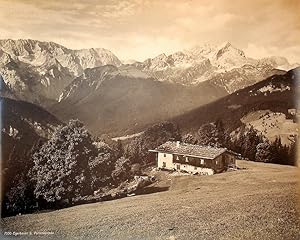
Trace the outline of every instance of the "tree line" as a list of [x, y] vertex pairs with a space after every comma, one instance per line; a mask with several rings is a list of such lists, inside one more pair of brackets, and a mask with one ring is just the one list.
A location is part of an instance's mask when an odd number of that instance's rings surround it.
[[279, 136], [272, 142], [251, 126], [249, 127], [243, 124], [236, 130], [233, 133], [226, 130], [221, 119], [215, 122], [202, 125], [195, 134], [187, 134], [183, 136], [183, 141], [189, 143], [195, 144], [210, 145], [220, 147], [224, 147], [241, 154], [243, 158], [253, 161], [288, 165], [296, 165], [296, 137], [292, 138], [291, 145], [283, 145]]

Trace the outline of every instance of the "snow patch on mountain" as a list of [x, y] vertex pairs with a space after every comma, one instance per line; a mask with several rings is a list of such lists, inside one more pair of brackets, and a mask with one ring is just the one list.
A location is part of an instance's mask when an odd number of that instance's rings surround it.
[[87, 68], [91, 68], [108, 64], [118, 66], [122, 64], [120, 60], [110, 51], [102, 48], [93, 48], [89, 49], [73, 50], [52, 42], [44, 42], [33, 40], [27, 39], [13, 40], [9, 39], [7, 40], [0, 40], [0, 49], [10, 55], [14, 60], [18, 60], [25, 63], [30, 64], [37, 67], [41, 66], [54, 59], [60, 63], [64, 67], [68, 68], [70, 72], [74, 73], [77, 76], [82, 74], [83, 70]]
[[274, 74], [280, 74], [280, 70], [275, 69], [289, 69], [291, 66], [285, 58], [277, 57], [273, 57], [262, 59], [255, 59], [247, 57], [243, 51], [235, 47], [230, 42], [226, 42], [218, 47], [210, 44], [206, 44], [202, 46], [197, 46], [190, 49], [179, 51], [169, 55], [161, 54], [156, 57], [147, 59], [143, 62], [137, 62], [132, 64], [144, 72], [160, 81], [164, 81], [186, 85], [197, 85], [205, 81], [209, 81], [226, 89], [230, 93], [260, 81]]
[[259, 61], [264, 64], [266, 64], [270, 65], [275, 68], [282, 70], [288, 71], [295, 68], [300, 66], [300, 64], [296, 63], [290, 64], [286, 58], [285, 57], [275, 56], [271, 56], [269, 57], [260, 59]]
[[116, 141], [120, 140], [123, 141], [128, 139], [132, 139], [133, 138], [138, 137], [144, 134], [144, 131], [136, 133], [135, 134], [127, 135], [119, 137], [112, 138], [112, 140]]
[[264, 93], [269, 92], [269, 93], [276, 92], [280, 92], [287, 91], [291, 90], [290, 86], [286, 86], [282, 85], [279, 87], [274, 86], [271, 84], [268, 85], [263, 87], [258, 90], [258, 92]]
[[85, 69], [107, 65], [122, 66], [121, 61], [112, 53], [108, 50], [102, 48], [73, 50], [52, 42], [44, 42], [27, 39], [13, 40], [10, 39], [6, 40], [0, 40], [0, 74], [3, 76], [5, 83], [12, 92], [20, 99], [45, 106], [49, 105], [58, 100], [65, 87], [67, 87], [75, 78], [83, 73]]

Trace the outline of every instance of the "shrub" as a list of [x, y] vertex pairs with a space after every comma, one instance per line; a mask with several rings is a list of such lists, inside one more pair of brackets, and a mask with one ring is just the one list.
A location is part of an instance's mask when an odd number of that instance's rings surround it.
[[67, 200], [71, 201], [73, 197], [82, 196], [91, 192], [91, 177], [89, 167], [89, 161], [90, 161], [97, 156], [97, 149], [92, 143], [91, 136], [85, 128], [82, 123], [77, 120], [72, 120], [65, 126], [59, 127], [55, 132], [49, 141], [42, 145], [40, 149], [33, 155], [34, 166], [32, 170], [32, 175], [36, 185], [34, 191], [36, 198], [42, 197], [44, 199], [48, 202], [53, 202], [67, 199]]

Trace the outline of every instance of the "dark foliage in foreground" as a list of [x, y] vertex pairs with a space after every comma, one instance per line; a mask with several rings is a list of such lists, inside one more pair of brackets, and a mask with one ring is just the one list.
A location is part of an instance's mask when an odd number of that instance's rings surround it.
[[2, 116], [3, 114], [1, 136], [2, 144], [1, 169], [2, 181], [1, 192], [2, 196], [1, 207], [1, 216], [6, 216], [25, 211], [30, 212], [34, 210], [35, 202], [33, 195], [33, 187], [27, 174], [29, 170], [33, 167], [33, 162], [31, 157], [33, 152], [40, 148], [43, 143], [53, 134], [54, 130], [61, 122], [48, 112], [42, 108], [30, 103], [1, 97]]
[[41, 197], [47, 201], [52, 202], [64, 199], [70, 199], [77, 196], [85, 195], [91, 192], [91, 174], [89, 170], [89, 162], [93, 159], [97, 157], [97, 148], [92, 143], [91, 135], [90, 135], [81, 122], [72, 119], [68, 124], [57, 129], [50, 140], [43, 145], [33, 156], [34, 166], [32, 170], [33, 179], [36, 183], [34, 193], [37, 198]]
[[125, 181], [130, 179], [136, 174], [140, 174], [145, 165], [154, 164], [153, 159], [148, 151], [169, 140], [180, 140], [181, 137], [179, 129], [174, 124], [167, 122], [155, 125], [146, 130], [141, 136], [130, 141], [124, 148], [120, 141], [112, 141], [109, 137], [97, 138], [93, 138], [83, 125], [79, 120], [71, 120], [68, 124], [58, 127], [48, 141], [41, 141], [27, 154], [32, 163], [20, 174], [14, 176], [14, 186], [5, 197], [6, 206], [1, 207], [6, 210], [2, 213], [2, 217], [19, 213], [26, 213], [40, 209], [59, 208], [70, 205], [76, 199], [84, 199], [89, 196], [92, 196], [94, 191], [104, 192], [111, 188], [117, 187]]

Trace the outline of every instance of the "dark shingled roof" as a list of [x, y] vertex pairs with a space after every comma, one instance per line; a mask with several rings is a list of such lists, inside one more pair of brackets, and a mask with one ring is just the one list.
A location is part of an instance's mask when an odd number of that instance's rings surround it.
[[208, 159], [214, 159], [218, 156], [227, 151], [227, 149], [225, 148], [220, 148], [208, 146], [195, 145], [191, 144], [183, 143], [179, 143], [179, 147], [176, 142], [173, 142], [169, 141], [159, 146], [154, 150], [149, 150], [153, 152], [171, 153], [180, 155], [191, 156]]

